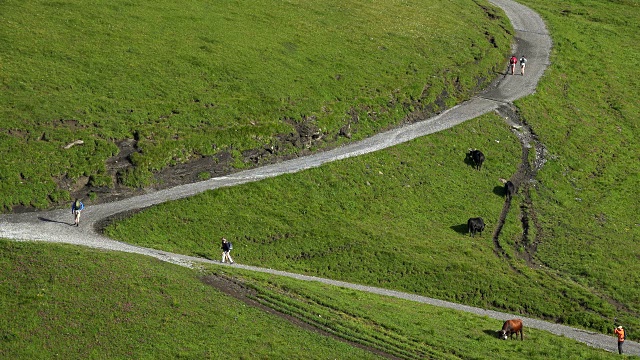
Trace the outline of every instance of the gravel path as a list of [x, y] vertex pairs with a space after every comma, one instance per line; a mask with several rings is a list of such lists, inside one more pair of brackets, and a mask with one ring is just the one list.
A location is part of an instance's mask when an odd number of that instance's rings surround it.
[[[70, 210], [55, 210], [44, 212], [0, 215], [0, 237], [20, 241], [40, 241], [72, 244], [102, 249], [140, 254], [153, 257], [182, 266], [191, 267], [198, 262], [222, 265], [218, 262], [136, 246], [112, 240], [97, 233], [94, 229], [95, 224], [109, 216], [126, 211], [147, 207], [167, 201], [191, 196], [210, 189], [232, 186], [320, 166], [325, 163], [372, 152], [452, 127], [465, 121], [495, 110], [501, 105], [534, 93], [538, 82], [548, 65], [552, 43], [544, 23], [537, 13], [526, 7], [510, 0], [488, 0], [503, 9], [516, 29], [516, 42], [513, 51], [518, 57], [524, 54], [528, 59], [526, 76], [500, 74], [497, 78], [484, 92], [468, 101], [431, 118], [400, 128], [376, 135], [365, 140], [328, 151], [201, 182], [183, 185], [115, 202], [86, 207], [83, 213], [80, 227], [74, 227]], [[591, 346], [614, 352], [618, 349], [614, 337], [520, 316], [472, 307], [402, 292], [285, 272], [276, 270], [236, 264], [234, 267], [334, 285], [473, 313], [500, 320], [518, 317], [522, 318], [526, 327], [544, 330], [578, 340]], [[628, 340], [625, 344], [625, 353], [640, 355], [640, 344]]]

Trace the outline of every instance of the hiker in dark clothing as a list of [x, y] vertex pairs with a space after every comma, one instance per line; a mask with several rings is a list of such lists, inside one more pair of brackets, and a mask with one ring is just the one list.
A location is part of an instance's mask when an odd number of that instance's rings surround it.
[[228, 242], [226, 238], [222, 237], [222, 243], [221, 247], [222, 251], [222, 263], [225, 263], [225, 259], [228, 259], [231, 264], [235, 263], [234, 262], [230, 255], [230, 252], [232, 248], [232, 246], [230, 242]]
[[84, 210], [84, 204], [78, 199], [76, 199], [72, 204], [71, 211], [72, 209], [72, 213], [74, 216], [74, 224], [75, 226], [79, 226], [80, 215], [82, 210]]

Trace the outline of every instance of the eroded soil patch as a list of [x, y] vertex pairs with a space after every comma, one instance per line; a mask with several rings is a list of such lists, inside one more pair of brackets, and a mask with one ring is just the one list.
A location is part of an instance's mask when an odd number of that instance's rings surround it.
[[[537, 172], [542, 168], [546, 161], [547, 150], [537, 137], [531, 128], [519, 115], [516, 107], [510, 104], [500, 106], [496, 111], [511, 127], [512, 131], [519, 139], [522, 147], [521, 162], [516, 173], [510, 179], [516, 187], [517, 192], [523, 195], [523, 202], [519, 209], [519, 218], [522, 225], [522, 235], [515, 243], [515, 253], [531, 267], [537, 267], [536, 254], [537, 248], [542, 238], [542, 228], [537, 219], [534, 205], [529, 192], [535, 185]], [[512, 198], [505, 197], [505, 202], [495, 230], [493, 234], [494, 250], [497, 255], [510, 261], [509, 256], [500, 244], [499, 238], [500, 233], [510, 209]], [[531, 239], [530, 232], [531, 225], [536, 227], [535, 237]], [[530, 159], [530, 152], [533, 148], [535, 155], [531, 163]]]

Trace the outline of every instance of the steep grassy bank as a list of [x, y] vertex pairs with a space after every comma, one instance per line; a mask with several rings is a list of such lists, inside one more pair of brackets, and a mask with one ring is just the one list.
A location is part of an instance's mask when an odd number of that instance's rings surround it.
[[[434, 112], [458, 102], [493, 78], [493, 71], [508, 50], [511, 36], [509, 22], [485, 2], [455, 1], [324, 1], [176, 2], [166, 0], [137, 2], [68, 0], [55, 2], [11, 1], [1, 2], [0, 51], [0, 184], [0, 208], [7, 210], [18, 204], [43, 208], [65, 201], [72, 195], [95, 198], [117, 186], [144, 187], [163, 180], [152, 175], [169, 166], [200, 159], [239, 168], [253, 165], [274, 153], [283, 155], [360, 138], [400, 123], [409, 113]], [[107, 164], [107, 160], [119, 153], [118, 143], [124, 156]], [[77, 140], [85, 144], [63, 148]], [[203, 169], [200, 178], [211, 176]]]
[[[10, 359], [148, 359], [215, 359], [226, 358], [253, 359], [276, 358], [333, 359], [379, 359], [369, 352], [296, 327], [281, 318], [255, 309], [210, 287], [200, 280], [201, 273], [137, 255], [105, 252], [70, 246], [0, 241], [0, 357]], [[495, 330], [500, 325], [498, 321], [395, 299], [257, 274], [237, 273], [234, 269], [235, 276], [242, 276], [263, 302], [278, 303], [281, 311], [294, 314], [307, 323], [329, 323], [339, 335], [355, 334], [360, 338], [350, 338], [407, 359], [434, 357], [440, 359], [478, 358], [509, 359], [515, 355], [529, 359], [562, 358], [571, 359], [612, 359], [615, 355], [540, 331], [526, 330], [525, 342], [506, 342], [496, 339]], [[366, 337], [375, 337], [373, 343], [366, 341]], [[469, 329], [462, 333], [457, 329]]]
[[0, 241], [0, 347], [0, 357], [7, 359], [152, 359], [289, 358], [352, 358], [375, 359], [379, 358], [370, 353], [317, 334], [301, 330], [285, 321], [239, 302], [202, 283], [194, 271], [148, 258], [129, 254], [116, 254], [68, 246]]

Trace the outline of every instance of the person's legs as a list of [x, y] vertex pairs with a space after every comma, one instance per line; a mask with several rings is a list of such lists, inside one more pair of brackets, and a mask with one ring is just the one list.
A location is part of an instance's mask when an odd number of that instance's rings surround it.
[[619, 354], [623, 354], [623, 352], [622, 347], [623, 343], [624, 342], [620, 341], [618, 343], [618, 348]]
[[227, 259], [228, 259], [230, 263], [233, 263], [233, 261], [230, 255], [230, 252], [223, 252], [222, 257], [222, 263], [224, 263], [226, 258]]
[[525, 64], [521, 65], [521, 75], [524, 76], [525, 70], [525, 65], [523, 65]]

